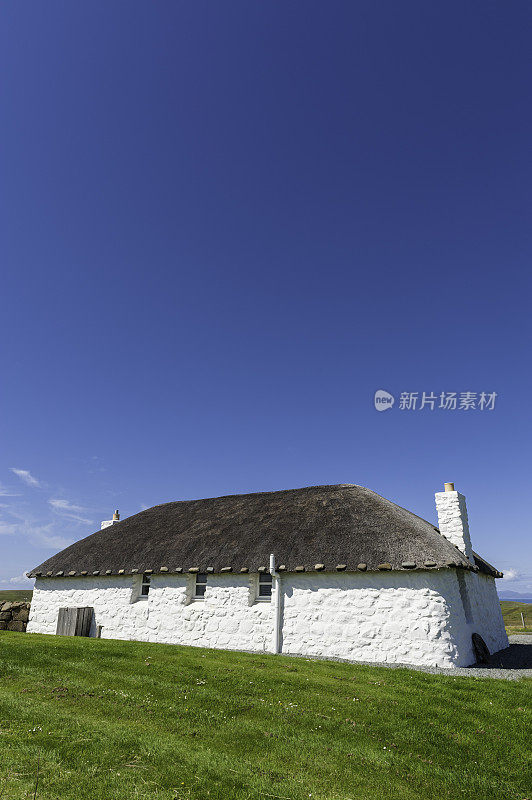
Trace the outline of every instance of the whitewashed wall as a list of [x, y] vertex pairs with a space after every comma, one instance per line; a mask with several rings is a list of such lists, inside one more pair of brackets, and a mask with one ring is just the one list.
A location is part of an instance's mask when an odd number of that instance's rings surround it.
[[205, 600], [191, 601], [194, 585], [194, 575], [152, 575], [148, 599], [136, 599], [136, 586], [141, 576], [110, 576], [36, 579], [30, 612], [28, 632], [55, 633], [59, 608], [71, 606], [94, 606], [95, 625], [102, 625], [102, 638], [131, 639], [143, 641], [175, 643], [211, 647], [263, 651], [270, 648], [273, 635], [273, 609], [270, 603], [258, 602], [250, 604], [255, 592], [255, 575], [209, 575]]
[[457, 645], [460, 656], [460, 660], [457, 666], [466, 666], [475, 662], [471, 638], [473, 632], [480, 633], [491, 653], [495, 652], [508, 646], [508, 641], [494, 579], [486, 575], [462, 571], [471, 607], [471, 621], [467, 622], [463, 612], [457, 574], [450, 586], [449, 597], [452, 606], [462, 610], [462, 614], [454, 614], [450, 620], [450, 632]]
[[[493, 579], [464, 572], [474, 621], [467, 623], [455, 570], [418, 572], [282, 574], [282, 652], [363, 661], [398, 662], [431, 666], [462, 666], [472, 663], [471, 632], [480, 632], [492, 652], [506, 646], [507, 642]], [[134, 601], [136, 584], [141, 579], [128, 576], [53, 578], [37, 578], [30, 611], [29, 632], [55, 633], [59, 608], [69, 606], [92, 606], [95, 610], [95, 625], [102, 625], [102, 638], [130, 639], [263, 652], [272, 650], [274, 615], [273, 603], [254, 602], [256, 575], [209, 575], [205, 600], [191, 602], [194, 575], [153, 575], [148, 599]]]
[[301, 653], [359, 661], [398, 662], [441, 667], [466, 666], [475, 662], [470, 636], [475, 630], [484, 638], [492, 653], [508, 644], [493, 578], [463, 571], [471, 604], [472, 622], [467, 622], [458, 583], [457, 574], [454, 570], [400, 573], [396, 572], [355, 574], [287, 575], [283, 580], [284, 606], [282, 640], [282, 651], [286, 653]]
[[284, 588], [283, 652], [335, 657], [358, 661], [402, 662], [427, 665], [450, 666], [458, 655], [447, 629], [450, 610], [444, 596], [450, 577], [445, 573], [388, 573], [330, 574], [316, 577], [304, 574], [287, 576]]

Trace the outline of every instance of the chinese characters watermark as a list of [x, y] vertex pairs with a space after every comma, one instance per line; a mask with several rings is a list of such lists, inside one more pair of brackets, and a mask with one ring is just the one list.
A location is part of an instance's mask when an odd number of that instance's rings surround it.
[[[425, 391], [421, 392], [401, 392], [399, 396], [398, 409], [402, 411], [429, 410], [450, 410], [469, 411], [473, 410], [486, 411], [494, 411], [496, 399], [499, 395], [495, 392], [475, 392], [471, 391], [457, 392], [448, 392], [442, 391], [437, 393]], [[395, 397], [387, 391], [381, 389], [376, 391], [374, 397], [374, 403], [376, 410], [383, 411], [391, 409], [395, 402]]]

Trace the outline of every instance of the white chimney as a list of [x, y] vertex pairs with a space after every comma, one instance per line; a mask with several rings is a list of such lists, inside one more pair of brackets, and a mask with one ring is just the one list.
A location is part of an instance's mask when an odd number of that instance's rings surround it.
[[110, 520], [105, 520], [101, 522], [101, 530], [110, 526], [114, 524], [119, 521], [120, 521], [120, 515], [118, 509], [116, 509], [113, 514], [113, 518]]
[[454, 483], [444, 483], [445, 491], [435, 493], [435, 499], [440, 533], [459, 549], [474, 564], [474, 560], [469, 530], [468, 518], [465, 497], [454, 489]]

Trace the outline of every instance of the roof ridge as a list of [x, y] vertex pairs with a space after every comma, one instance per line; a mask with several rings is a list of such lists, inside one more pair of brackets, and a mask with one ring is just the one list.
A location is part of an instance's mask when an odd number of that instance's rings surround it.
[[[379, 496], [375, 491], [361, 485], [346, 483], [341, 484], [320, 484], [308, 486], [295, 487], [287, 489], [261, 490], [261, 491], [227, 494], [168, 501], [164, 503], [157, 504], [146, 509], [143, 509], [132, 516], [136, 516], [154, 508], [159, 508], [172, 505], [186, 503], [201, 502], [234, 498], [241, 498], [263, 496], [278, 494], [278, 495], [296, 492], [319, 489], [324, 490], [331, 490], [343, 488], [357, 488], [365, 490]], [[125, 516], [121, 521], [131, 518]]]

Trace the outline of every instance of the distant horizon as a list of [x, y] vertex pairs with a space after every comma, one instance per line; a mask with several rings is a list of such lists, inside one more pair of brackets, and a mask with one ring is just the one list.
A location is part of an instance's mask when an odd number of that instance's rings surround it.
[[502, 591], [498, 590], [498, 594], [500, 599], [504, 599], [513, 600], [511, 599], [520, 600], [526, 600], [532, 603], [532, 593], [530, 594], [508, 591]]

